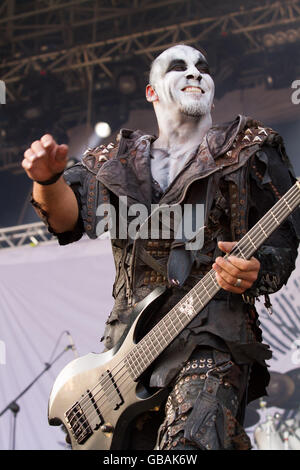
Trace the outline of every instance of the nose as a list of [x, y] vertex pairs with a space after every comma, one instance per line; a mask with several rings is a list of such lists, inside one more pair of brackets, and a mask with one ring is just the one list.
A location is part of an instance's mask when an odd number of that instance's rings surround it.
[[198, 82], [201, 82], [202, 76], [199, 70], [193, 65], [188, 68], [186, 72], [186, 78], [189, 79], [195, 79], [200, 81]]

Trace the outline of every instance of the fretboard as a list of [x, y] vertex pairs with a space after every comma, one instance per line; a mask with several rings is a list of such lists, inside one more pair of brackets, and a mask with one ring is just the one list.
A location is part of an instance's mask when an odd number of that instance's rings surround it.
[[[125, 357], [125, 363], [132, 377], [136, 380], [153, 362], [190, 322], [208, 303], [220, 289], [216, 279], [215, 272], [212, 268], [154, 327], [151, 331], [144, 336], [131, 350]], [[248, 232], [236, 245], [230, 254], [225, 255], [225, 258], [232, 255], [245, 259], [249, 259], [263, 243], [297, 207], [300, 203], [300, 182], [296, 182], [290, 189]]]

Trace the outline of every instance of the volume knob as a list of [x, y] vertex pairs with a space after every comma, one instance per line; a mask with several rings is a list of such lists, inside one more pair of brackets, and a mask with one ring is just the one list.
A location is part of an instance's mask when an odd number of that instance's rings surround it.
[[109, 423], [102, 424], [100, 428], [102, 432], [107, 433], [112, 433], [114, 431], [114, 427]]

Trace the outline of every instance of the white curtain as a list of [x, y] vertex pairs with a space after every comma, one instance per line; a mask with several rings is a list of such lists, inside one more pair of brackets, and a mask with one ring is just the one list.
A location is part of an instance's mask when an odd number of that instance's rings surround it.
[[[101, 352], [103, 346], [99, 341], [102, 335], [106, 319], [111, 309], [113, 301], [111, 294], [114, 275], [114, 268], [109, 238], [94, 241], [84, 238], [78, 242], [62, 248], [55, 243], [33, 247], [28, 246], [15, 249], [0, 250], [0, 411], [9, 403], [43, 370], [51, 355], [55, 358], [69, 343], [69, 338], [62, 331], [69, 330], [75, 342], [80, 356], [91, 352]], [[271, 295], [274, 312], [271, 318], [267, 313], [263, 304], [263, 297], [257, 305], [260, 311], [265, 340], [270, 341], [274, 350], [274, 357], [270, 363], [270, 370], [285, 372], [300, 366], [300, 359], [297, 353], [297, 338], [300, 346], [300, 299], [299, 295], [300, 277], [300, 263], [287, 284], [278, 294]], [[68, 350], [33, 386], [18, 402], [20, 410], [17, 416], [16, 435], [16, 448], [29, 450], [64, 449], [64, 433], [58, 428], [49, 426], [47, 420], [47, 402], [55, 378], [61, 369], [74, 358], [72, 351]], [[13, 413], [9, 410], [0, 419], [0, 449], [10, 449], [12, 444]], [[60, 335], [60, 341], [54, 353], [54, 348]]]
[[[109, 239], [92, 241], [84, 238], [78, 242], [64, 247], [53, 244], [34, 247], [28, 246], [15, 249], [0, 250], [0, 337], [2, 348], [2, 362], [0, 359], [0, 411], [18, 395], [44, 368], [52, 354], [57, 341], [63, 331], [70, 330], [80, 356], [92, 351], [99, 352], [104, 348], [100, 342], [107, 316], [112, 306], [112, 286], [114, 274], [114, 268]], [[33, 386], [18, 402], [20, 409], [17, 417], [16, 434], [16, 449], [64, 449], [64, 433], [58, 428], [49, 426], [47, 420], [47, 405], [49, 394], [56, 376], [63, 367], [74, 358], [73, 352], [69, 349]], [[11, 449], [12, 412], [8, 410], [0, 419], [0, 449]], [[67, 335], [63, 334], [55, 352], [54, 357], [60, 353], [69, 343]], [[5, 348], [5, 365], [3, 354]]]

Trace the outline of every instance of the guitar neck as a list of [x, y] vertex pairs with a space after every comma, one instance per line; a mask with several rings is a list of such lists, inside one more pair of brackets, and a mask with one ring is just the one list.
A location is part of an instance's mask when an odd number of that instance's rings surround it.
[[[126, 356], [125, 362], [133, 378], [137, 379], [192, 320], [208, 303], [220, 289], [215, 276], [215, 272], [212, 268], [154, 327], [154, 328], [137, 343]], [[296, 182], [290, 189], [248, 232], [235, 246], [231, 253], [226, 255], [225, 258], [232, 255], [245, 259], [250, 259], [251, 257], [263, 243], [297, 207], [300, 203], [300, 182]]]

